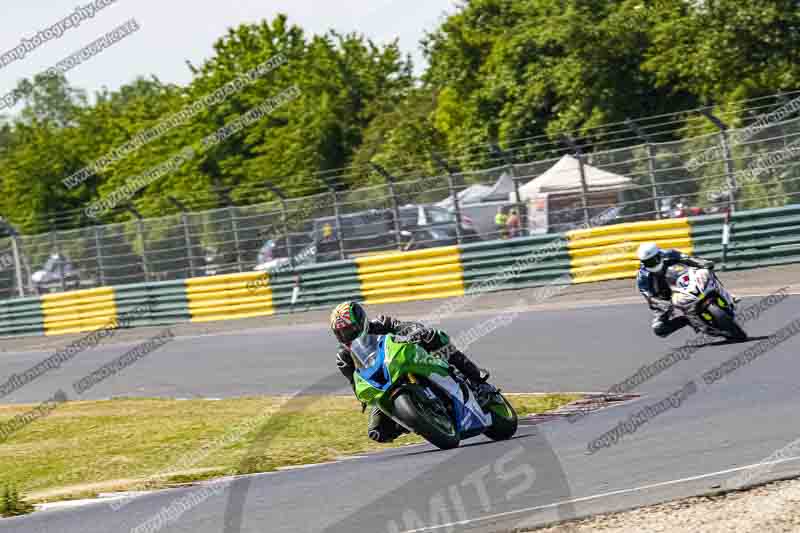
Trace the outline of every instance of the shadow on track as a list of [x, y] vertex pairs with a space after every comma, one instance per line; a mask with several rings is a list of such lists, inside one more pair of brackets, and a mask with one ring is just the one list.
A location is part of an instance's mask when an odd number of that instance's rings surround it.
[[[497, 445], [497, 442], [496, 442], [484, 437], [485, 440], [479, 440], [472, 442], [464, 443], [462, 442], [459, 447], [452, 450], [441, 450], [428, 443], [415, 444], [415, 446], [425, 446], [426, 448], [422, 450], [405, 453], [392, 454], [388, 459], [411, 457], [419, 455], [442, 452], [454, 452], [458, 450], [471, 448], [479, 446], [493, 445]], [[504, 442], [511, 442], [522, 439], [537, 437], [536, 433], [526, 433], [524, 434], [518, 434]], [[383, 451], [393, 451], [392, 449]], [[401, 448], [393, 450], [401, 450]], [[482, 437], [475, 437], [476, 439]]]
[[[465, 519], [467, 511], [482, 510], [484, 515], [513, 508], [529, 506], [532, 500], [544, 504], [571, 499], [571, 491], [566, 474], [557, 456], [543, 432], [535, 430], [504, 442], [484, 441], [466, 444], [448, 452], [441, 462], [426, 467], [398, 486], [387, 479], [388, 492], [363, 502], [358, 509], [325, 528], [325, 533], [363, 531], [365, 523], [382, 524], [376, 530], [396, 532], [447, 523], [449, 518]], [[249, 473], [266, 452], [268, 443], [286, 431], [286, 425], [280, 422], [281, 413], [313, 408], [320, 396], [344, 390], [341, 374], [337, 371], [295, 395], [258, 430], [258, 435], [239, 463], [238, 473]], [[227, 501], [224, 514], [224, 533], [242, 533], [245, 505], [254, 477], [246, 476], [235, 479], [227, 490]], [[564, 505], [557, 509], [559, 521], [576, 516], [573, 505]], [[426, 449], [399, 455], [405, 459], [415, 455], [430, 454], [438, 450]], [[401, 464], [396, 475], [399, 480], [406, 479], [407, 469]], [[486, 452], [479, 456], [473, 451], [476, 445]], [[386, 458], [395, 459], [397, 454]]]
[[739, 344], [762, 340], [770, 338], [770, 336], [762, 336], [747, 337], [749, 338], [742, 340], [725, 339], [704, 344], [700, 347], [709, 346], [723, 346], [728, 345]]

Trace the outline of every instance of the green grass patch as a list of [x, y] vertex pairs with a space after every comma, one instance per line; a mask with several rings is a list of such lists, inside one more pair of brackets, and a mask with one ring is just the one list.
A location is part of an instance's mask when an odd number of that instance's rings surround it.
[[23, 498], [19, 493], [17, 488], [12, 485], [7, 485], [0, 494], [0, 516], [8, 517], [13, 516], [17, 516], [29, 513], [34, 510], [34, 506]]
[[[376, 444], [366, 436], [367, 413], [362, 415], [360, 405], [353, 397], [296, 397], [288, 403], [286, 398], [276, 397], [243, 398], [220, 400], [119, 399], [102, 401], [77, 401], [61, 405], [45, 417], [34, 421], [0, 444], [0, 487], [13, 485], [34, 501], [49, 501], [90, 496], [102, 492], [162, 487], [235, 473], [265, 472], [282, 467], [329, 461], [341, 456], [364, 453], [423, 441], [415, 435], [404, 436], [391, 444]], [[507, 395], [520, 415], [545, 412], [576, 399], [574, 395], [532, 395]], [[26, 405], [0, 405], [0, 423], [31, 409]], [[246, 454], [251, 457], [243, 463]]]

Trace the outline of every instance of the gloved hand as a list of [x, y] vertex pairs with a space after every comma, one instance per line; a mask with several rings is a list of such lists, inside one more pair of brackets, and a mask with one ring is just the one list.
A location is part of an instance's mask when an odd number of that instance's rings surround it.
[[337, 358], [336, 362], [337, 366], [340, 370], [349, 367], [353, 366], [352, 359], [350, 352], [347, 348], [342, 346], [337, 352]]
[[421, 325], [408, 334], [408, 338], [409, 342], [415, 343], [431, 343], [435, 338], [437, 334], [437, 330], [431, 328], [427, 328]]
[[663, 300], [659, 298], [651, 298], [649, 302], [650, 309], [655, 311], [662, 312], [666, 312], [672, 310], [672, 301]]
[[[337, 366], [348, 378], [353, 389], [354, 394], [355, 392], [355, 383], [353, 377], [352, 378], [354, 369], [351, 355], [349, 350], [345, 347], [340, 347], [337, 353]], [[367, 407], [366, 403], [360, 401], [362, 408], [362, 414], [364, 413]]]

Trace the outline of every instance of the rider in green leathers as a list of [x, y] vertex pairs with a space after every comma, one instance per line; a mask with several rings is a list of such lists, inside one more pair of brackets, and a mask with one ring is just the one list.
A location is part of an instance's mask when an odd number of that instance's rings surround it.
[[[441, 357], [454, 367], [465, 377], [480, 401], [498, 389], [487, 383], [489, 375], [480, 369], [464, 354], [452, 345], [448, 336], [442, 331], [426, 327], [422, 324], [414, 322], [404, 322], [382, 315], [370, 321], [363, 306], [356, 302], [344, 302], [336, 307], [331, 314], [330, 327], [341, 346], [337, 354], [337, 366], [354, 388], [353, 375], [356, 369], [349, 348], [352, 342], [364, 335], [379, 335], [392, 334], [399, 342], [410, 342], [417, 344], [430, 353]], [[406, 431], [405, 429], [380, 411], [376, 406], [370, 412], [368, 431], [369, 438], [378, 442], [391, 442]]]

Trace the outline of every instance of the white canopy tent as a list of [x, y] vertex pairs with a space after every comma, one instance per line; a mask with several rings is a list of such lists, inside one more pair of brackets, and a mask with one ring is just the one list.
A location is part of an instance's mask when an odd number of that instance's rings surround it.
[[[492, 187], [480, 184], [476, 184], [468, 187], [457, 193], [458, 200], [460, 205], [478, 203], [492, 191]], [[447, 196], [446, 198], [436, 203], [436, 206], [448, 209], [453, 208], [453, 201], [452, 196]]]
[[[499, 178], [495, 184], [491, 186], [480, 184], [474, 184], [457, 193], [459, 204], [464, 205], [478, 204], [484, 202], [506, 201], [510, 192], [513, 194], [514, 188], [514, 184], [510, 175], [504, 172]], [[449, 209], [453, 207], [452, 196], [448, 197], [436, 203], [437, 206]]]
[[496, 201], [505, 201], [509, 194], [512, 194], [513, 201], [516, 201], [513, 197], [514, 189], [514, 183], [510, 174], [503, 172], [495, 184], [491, 188], [491, 189], [482, 200], [483, 202]]
[[[580, 176], [579, 161], [570, 155], [565, 155], [554, 165], [542, 174], [519, 188], [520, 198], [524, 201], [535, 197], [540, 193], [580, 193], [582, 189]], [[628, 188], [633, 182], [630, 178], [599, 169], [584, 163], [584, 172], [587, 186], [590, 192], [617, 190]], [[513, 190], [509, 195], [510, 201], [515, 199]]]

